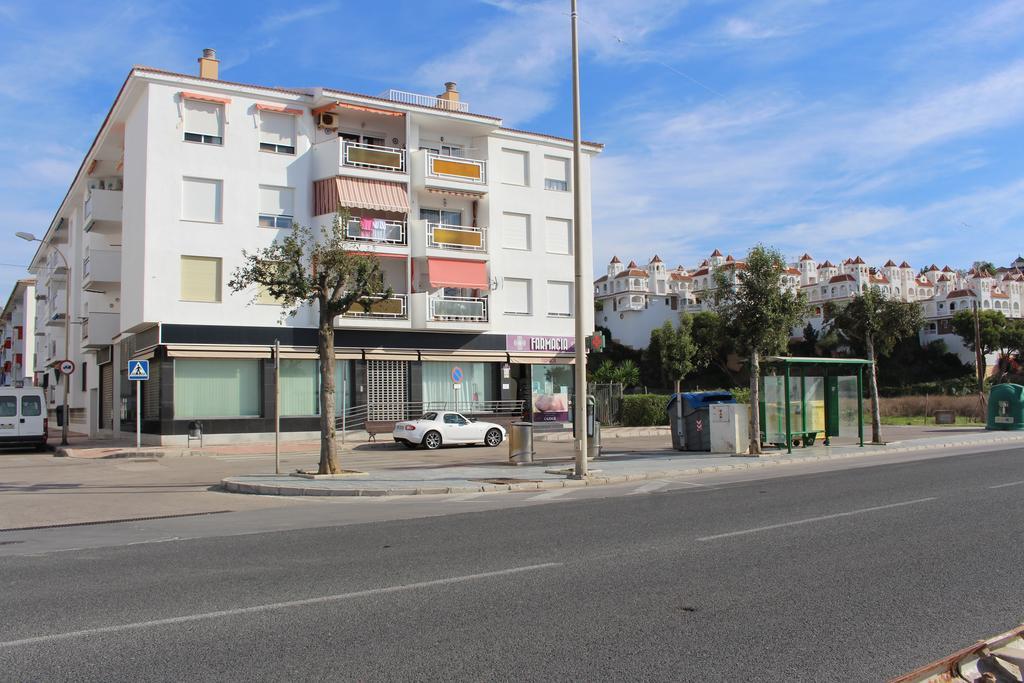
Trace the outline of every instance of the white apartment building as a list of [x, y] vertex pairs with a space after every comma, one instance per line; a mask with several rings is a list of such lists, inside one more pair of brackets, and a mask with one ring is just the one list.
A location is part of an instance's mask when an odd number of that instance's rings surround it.
[[[915, 301], [921, 304], [926, 322], [920, 336], [923, 344], [940, 339], [965, 362], [974, 363], [974, 354], [953, 331], [951, 321], [957, 310], [971, 309], [975, 301], [981, 310], [997, 310], [1012, 318], [1021, 318], [1024, 301], [1024, 273], [1016, 262], [991, 274], [973, 268], [963, 272], [931, 265], [917, 272], [906, 260], [898, 265], [890, 259], [881, 267], [871, 267], [859, 256], [844, 260], [838, 266], [827, 260], [819, 264], [806, 252], [798, 261], [789, 265], [784, 276], [785, 286], [803, 291], [812, 309], [807, 321], [820, 331], [826, 302], [844, 302], [872, 287], [903, 301]], [[606, 274], [594, 282], [594, 295], [602, 310], [596, 313], [596, 323], [611, 330], [613, 339], [633, 348], [644, 348], [648, 345], [651, 331], [668, 320], [675, 322], [680, 311], [694, 312], [708, 309], [716, 269], [732, 272], [746, 268], [745, 263], [716, 251], [692, 271], [680, 266], [668, 270], [657, 254], [642, 268], [632, 261], [625, 268], [615, 256], [608, 265]], [[803, 326], [793, 331], [794, 337], [803, 337]]]
[[[100, 435], [134, 429], [134, 394], [126, 376], [128, 359], [150, 358], [151, 379], [142, 386], [142, 425], [147, 442], [183, 442], [190, 422], [200, 420], [208, 440], [273, 432], [273, 366], [269, 352], [276, 339], [282, 344], [282, 430], [300, 438], [318, 430], [316, 315], [310, 308], [284, 319], [280, 307], [257, 291], [234, 295], [226, 284], [243, 259], [241, 252], [267, 246], [295, 224], [328, 225], [340, 208], [353, 215], [346, 229], [353, 251], [370, 252], [381, 260], [394, 298], [336, 320], [339, 407], [365, 406], [371, 419], [388, 419], [402, 404], [426, 401], [478, 412], [494, 401], [526, 400], [538, 422], [566, 421], [572, 378], [574, 316], [579, 313], [592, 330], [592, 305], [574, 311], [573, 253], [580, 248], [591, 263], [590, 161], [602, 145], [585, 143], [578, 188], [573, 187], [571, 140], [503, 127], [500, 118], [471, 112], [452, 82], [438, 98], [397, 91], [374, 97], [327, 88], [286, 89], [219, 81], [216, 56], [209, 49], [201, 59], [198, 77], [139, 66], [131, 70], [30, 266], [46, 296], [37, 314], [44, 337], [36, 368], [44, 373], [62, 354], [63, 334], [70, 333], [79, 373], [72, 379], [72, 428]], [[573, 191], [583, 193], [582, 243], [573, 244]], [[57, 248], [69, 257], [70, 277], [58, 265]], [[71, 320], [63, 320], [63, 297], [71, 295]]]
[[0, 316], [0, 386], [32, 385], [36, 345], [35, 338], [36, 284], [33, 278], [17, 280]]

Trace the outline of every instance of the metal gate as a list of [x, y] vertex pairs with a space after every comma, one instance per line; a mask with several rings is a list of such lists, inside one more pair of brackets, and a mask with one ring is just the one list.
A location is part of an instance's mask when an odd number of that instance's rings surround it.
[[99, 429], [112, 429], [113, 387], [113, 363], [106, 363], [100, 367], [100, 398], [99, 421]]
[[591, 386], [591, 392], [596, 401], [595, 410], [597, 420], [606, 426], [620, 424], [623, 387], [622, 383], [596, 383]]
[[406, 361], [380, 360], [367, 360], [367, 420], [394, 420], [406, 418], [405, 407], [408, 401], [408, 365]]

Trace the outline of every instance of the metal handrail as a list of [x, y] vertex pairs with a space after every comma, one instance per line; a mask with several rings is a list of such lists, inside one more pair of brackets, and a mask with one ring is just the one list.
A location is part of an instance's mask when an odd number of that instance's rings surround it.
[[351, 217], [346, 226], [346, 238], [352, 240], [388, 244], [398, 244], [403, 245], [407, 244], [406, 222], [402, 221], [385, 220], [383, 234], [377, 234], [375, 230], [368, 235], [363, 233], [361, 221], [361, 217]]
[[[401, 148], [396, 148], [349, 141], [344, 141], [343, 150], [343, 164], [347, 166], [405, 172], [406, 168], [406, 150]], [[373, 152], [380, 152], [397, 154], [399, 158], [399, 166], [366, 162], [355, 161], [350, 158], [350, 150], [357, 149], [367, 150]]]
[[[486, 251], [486, 233], [484, 228], [480, 227], [467, 226], [428, 222], [426, 231], [427, 247], [465, 251]], [[479, 245], [455, 243], [440, 241], [435, 236], [435, 230], [448, 231], [470, 235], [479, 235]]]
[[[449, 155], [445, 155], [433, 152], [427, 152], [426, 157], [426, 164], [427, 176], [437, 178], [449, 178], [470, 183], [479, 184], [486, 184], [486, 161], [464, 157], [460, 157]], [[445, 161], [475, 166], [479, 168], [479, 178], [452, 173], [446, 173], [437, 171], [434, 166], [434, 161]]]
[[430, 302], [430, 314], [431, 320], [438, 320], [473, 321], [484, 322], [488, 321], [487, 308], [487, 299], [483, 297], [431, 297]]
[[467, 102], [446, 100], [441, 98], [403, 91], [395, 89], [389, 89], [382, 94], [382, 97], [391, 101], [461, 112], [465, 113], [469, 111], [469, 105]]

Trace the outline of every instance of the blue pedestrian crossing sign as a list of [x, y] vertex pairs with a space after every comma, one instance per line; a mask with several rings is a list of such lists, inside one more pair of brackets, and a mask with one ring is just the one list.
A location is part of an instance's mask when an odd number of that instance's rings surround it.
[[149, 370], [149, 360], [128, 360], [128, 379], [135, 381], [144, 381], [150, 379]]

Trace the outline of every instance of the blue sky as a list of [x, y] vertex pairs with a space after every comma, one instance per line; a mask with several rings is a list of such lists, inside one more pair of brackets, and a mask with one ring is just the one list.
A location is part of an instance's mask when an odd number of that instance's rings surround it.
[[[1023, 250], [1024, 180], [1024, 1], [959, 2], [940, 0], [580, 0], [583, 55], [584, 137], [607, 143], [594, 168], [595, 260], [599, 274], [612, 254], [644, 261], [657, 251], [668, 263], [694, 264], [716, 248], [739, 255], [758, 241], [776, 246], [793, 260], [806, 250], [820, 260], [859, 255], [876, 264], [888, 259], [965, 266], [982, 259], [1005, 264]], [[0, 55], [0, 147], [6, 162], [0, 170], [0, 212], [5, 230], [0, 291], [7, 292], [34, 248], [12, 236], [17, 229], [43, 233], [131, 64], [142, 64], [193, 73], [201, 47], [217, 48], [224, 79], [285, 86], [323, 85], [374, 94], [393, 87], [436, 95], [445, 80], [454, 80], [474, 111], [503, 116], [507, 125], [569, 136], [568, 1], [379, 0], [373, 4], [339, 0], [308, 4], [219, 2], [108, 3], [0, 2], [6, 49]]]

